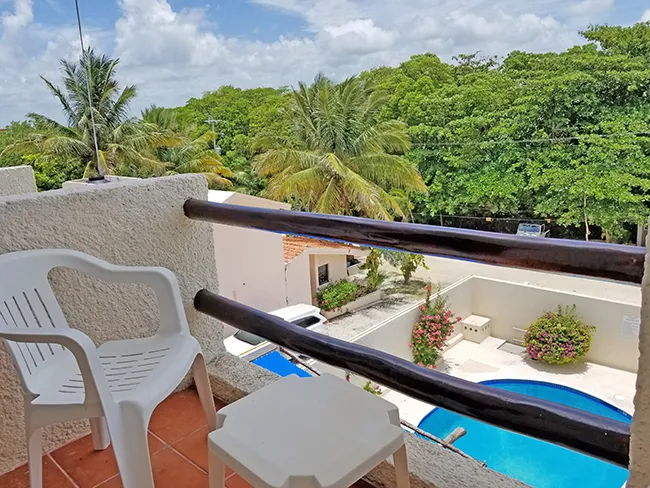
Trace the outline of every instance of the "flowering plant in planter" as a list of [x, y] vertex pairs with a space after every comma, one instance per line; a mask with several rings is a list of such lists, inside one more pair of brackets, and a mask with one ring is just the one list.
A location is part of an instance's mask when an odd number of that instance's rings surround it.
[[420, 306], [420, 318], [413, 328], [410, 346], [412, 350], [414, 362], [421, 366], [435, 369], [435, 363], [439, 358], [446, 341], [454, 330], [454, 323], [462, 321], [460, 317], [456, 317], [448, 307], [446, 298], [437, 293], [435, 299], [431, 302], [431, 283], [425, 286], [426, 294], [425, 303]]
[[575, 314], [575, 304], [572, 308], [558, 306], [557, 312], [547, 312], [530, 325], [524, 336], [524, 342], [527, 352], [532, 359], [545, 361], [551, 364], [565, 364], [574, 362], [580, 359], [589, 351], [592, 340], [592, 333], [595, 327], [586, 324]]

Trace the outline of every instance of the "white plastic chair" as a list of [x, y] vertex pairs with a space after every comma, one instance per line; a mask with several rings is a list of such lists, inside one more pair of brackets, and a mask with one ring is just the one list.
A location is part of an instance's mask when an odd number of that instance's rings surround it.
[[[203, 357], [199, 344], [191, 335], [184, 312], [177, 281], [173, 273], [165, 268], [115, 266], [83, 253], [69, 250], [36, 250], [10, 253], [0, 256], [0, 338], [5, 340], [21, 378], [25, 401], [25, 416], [31, 488], [42, 488], [41, 428], [52, 423], [89, 417], [95, 450], [104, 449], [112, 442], [124, 488], [146, 488], [154, 486], [147, 442], [148, 423], [155, 407], [173, 391], [191, 368], [210, 430], [216, 429], [216, 412]], [[146, 284], [155, 292], [160, 312], [160, 323], [156, 335], [141, 339], [110, 341], [96, 347], [87, 334], [69, 327], [48, 282], [48, 272], [57, 267], [71, 268], [108, 282]]]

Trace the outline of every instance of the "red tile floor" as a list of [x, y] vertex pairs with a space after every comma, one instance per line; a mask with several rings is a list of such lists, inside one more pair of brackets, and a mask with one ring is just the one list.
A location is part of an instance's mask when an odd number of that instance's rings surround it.
[[[194, 389], [189, 389], [172, 395], [159, 405], [153, 414], [149, 427], [149, 445], [155, 488], [208, 488], [207, 463], [207, 438], [208, 430], [198, 397]], [[44, 488], [121, 488], [122, 485], [111, 446], [104, 451], [93, 451], [90, 435], [70, 443], [48, 454], [43, 456]], [[0, 488], [29, 488], [28, 467], [24, 465], [10, 472], [0, 476]], [[230, 470], [227, 470], [226, 488], [244, 488], [252, 486]], [[368, 484], [362, 481], [355, 484], [355, 488], [369, 488]], [[215, 400], [218, 409], [224, 405]]]

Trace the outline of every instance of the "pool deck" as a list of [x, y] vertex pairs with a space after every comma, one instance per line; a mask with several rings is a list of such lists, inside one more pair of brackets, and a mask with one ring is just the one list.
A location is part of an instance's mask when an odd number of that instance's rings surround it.
[[[517, 351], [518, 348], [507, 345], [501, 349], [505, 341], [490, 336], [479, 344], [464, 339], [444, 354], [439, 371], [474, 382], [497, 379], [522, 379], [542, 381], [558, 384], [573, 388], [589, 394], [616, 406], [629, 414], [633, 414], [633, 402], [637, 374], [590, 363], [584, 363], [572, 365], [550, 365], [531, 360], [524, 354]], [[432, 410], [431, 405], [391, 390], [386, 392], [382, 397], [398, 406], [402, 419], [416, 425]]]

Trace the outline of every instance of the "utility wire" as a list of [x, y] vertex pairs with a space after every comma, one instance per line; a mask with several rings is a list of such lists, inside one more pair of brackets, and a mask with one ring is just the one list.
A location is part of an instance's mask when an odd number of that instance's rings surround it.
[[[93, 135], [94, 145], [97, 162], [97, 169], [100, 179], [103, 179], [104, 175], [103, 171], [101, 167], [95, 123], [93, 109], [91, 91], [91, 70], [88, 58], [86, 63], [87, 73], [87, 78], [86, 82], [91, 124]], [[83, 59], [85, 51], [79, 7], [78, 0], [75, 0], [76, 13], [77, 17], [79, 36], [82, 54], [80, 59]]]
[[434, 142], [430, 143], [420, 142], [413, 143], [412, 145], [418, 147], [455, 147], [504, 145], [513, 144], [541, 143], [552, 142], [566, 142], [580, 140], [588, 140], [594, 138], [629, 137], [650, 137], [650, 132], [640, 132], [638, 133], [623, 133], [601, 134], [588, 134], [584, 135], [550, 138], [509, 139], [485, 141], [453, 142]]
[[547, 218], [529, 218], [524, 216], [516, 217], [502, 217], [476, 216], [448, 215], [444, 215], [440, 216], [445, 219], [463, 219], [478, 220], [490, 222], [499, 221], [510, 221], [545, 222], [550, 223], [551, 221], [557, 219]]

